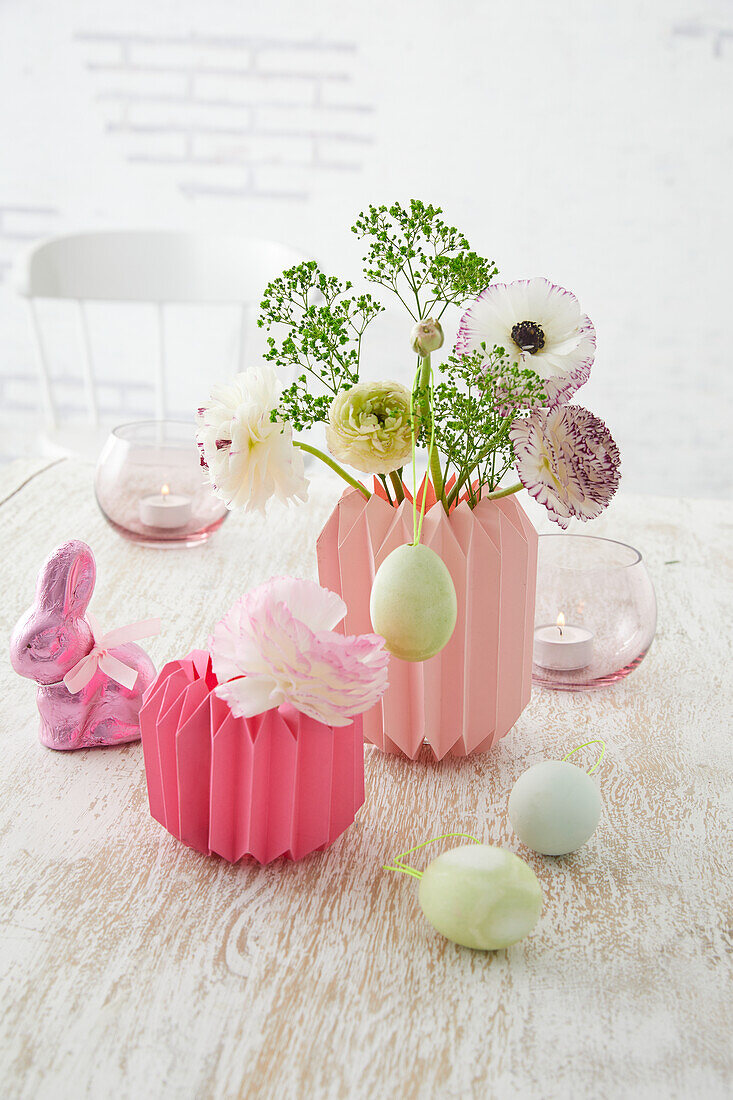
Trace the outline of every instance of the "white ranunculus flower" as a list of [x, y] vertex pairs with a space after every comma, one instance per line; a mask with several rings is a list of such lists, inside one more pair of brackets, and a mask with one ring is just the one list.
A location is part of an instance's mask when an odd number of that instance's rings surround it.
[[547, 403], [552, 406], [566, 402], [588, 379], [595, 355], [596, 340], [594, 327], [572, 293], [541, 277], [504, 284], [492, 284], [483, 291], [461, 318], [456, 350], [470, 353], [484, 344], [488, 353], [498, 346], [503, 348], [510, 359], [521, 366], [529, 368], [546, 381]]
[[359, 382], [350, 389], [339, 393], [331, 404], [326, 432], [328, 447], [334, 457], [365, 473], [386, 474], [401, 467], [411, 457], [413, 436], [410, 413], [411, 391], [397, 381]]
[[268, 363], [236, 375], [231, 384], [214, 386], [209, 403], [198, 411], [196, 422], [196, 437], [201, 453], [201, 462], [206, 470], [216, 493], [230, 509], [242, 507], [246, 511], [265, 511], [268, 500], [273, 497], [284, 503], [307, 499], [307, 487], [302, 456], [292, 445], [292, 427], [278, 419], [272, 422], [271, 413], [278, 406], [281, 388], [274, 370]]

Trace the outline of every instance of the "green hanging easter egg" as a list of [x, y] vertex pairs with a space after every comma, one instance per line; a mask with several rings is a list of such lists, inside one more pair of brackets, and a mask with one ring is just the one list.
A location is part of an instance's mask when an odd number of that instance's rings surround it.
[[419, 544], [399, 546], [384, 559], [375, 576], [370, 599], [370, 613], [374, 631], [385, 638], [387, 650], [401, 660], [416, 662], [427, 660], [437, 654], [449, 641], [455, 627], [457, 616], [457, 598], [452, 578], [442, 559], [429, 547]]
[[476, 844], [458, 846], [443, 853], [429, 864], [420, 881], [419, 900], [426, 918], [440, 934], [462, 946], [480, 950], [502, 949], [522, 939], [530, 933], [538, 921], [542, 909], [543, 897], [536, 875], [524, 861], [509, 851], [488, 845]]

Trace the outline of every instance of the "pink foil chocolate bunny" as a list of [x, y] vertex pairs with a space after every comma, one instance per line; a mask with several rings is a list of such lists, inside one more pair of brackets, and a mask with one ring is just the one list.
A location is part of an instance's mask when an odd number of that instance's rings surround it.
[[40, 717], [40, 740], [46, 747], [63, 750], [119, 744], [140, 739], [139, 712], [145, 691], [156, 676], [152, 660], [132, 639], [157, 633], [159, 626], [157, 619], [115, 630], [101, 637], [93, 616], [85, 616], [96, 579], [95, 559], [90, 548], [82, 541], [72, 540], [54, 549], [39, 573], [35, 602], [18, 623], [11, 638], [11, 662], [17, 673], [38, 683], [37, 700]]

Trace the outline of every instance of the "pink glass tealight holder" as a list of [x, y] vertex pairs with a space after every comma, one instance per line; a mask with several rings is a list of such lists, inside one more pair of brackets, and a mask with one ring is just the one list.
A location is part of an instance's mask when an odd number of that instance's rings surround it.
[[179, 840], [205, 854], [216, 854], [234, 863], [248, 855], [264, 865], [281, 856], [296, 860], [332, 844], [350, 825], [364, 800], [364, 752], [361, 716], [344, 727], [331, 727], [305, 716], [286, 703], [250, 719], [234, 717], [229, 706], [214, 693], [217, 683], [208, 652], [195, 650], [185, 658], [167, 663], [147, 692], [140, 715], [141, 730], [151, 815]]
[[539, 536], [532, 679], [534, 684], [558, 690], [579, 691], [612, 684], [626, 676], [640, 664], [650, 647], [656, 628], [656, 600], [653, 586], [639, 551], [626, 544], [603, 538], [581, 535], [549, 534]]
[[142, 544], [159, 547], [195, 545], [203, 542], [220, 527], [227, 515], [226, 506], [214, 493], [201, 468], [193, 423], [164, 420], [131, 423], [119, 426], [112, 430], [98, 460], [95, 476], [95, 491], [98, 504], [108, 523], [125, 538]]

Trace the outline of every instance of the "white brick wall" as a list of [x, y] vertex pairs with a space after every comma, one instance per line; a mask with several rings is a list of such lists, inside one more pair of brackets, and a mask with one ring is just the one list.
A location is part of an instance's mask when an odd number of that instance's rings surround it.
[[723, 18], [713, 16], [708, 18], [697, 16], [673, 26], [673, 34], [679, 37], [684, 37], [710, 45], [713, 57], [721, 58], [727, 54], [729, 59], [733, 61], [733, 12], [728, 12], [727, 16]]
[[[304, 201], [312, 194], [315, 176], [323, 172], [360, 171], [364, 147], [373, 143], [372, 105], [342, 95], [352, 82], [351, 72], [356, 43], [307, 38], [233, 37], [191, 33], [187, 35], [83, 32], [75, 34], [97, 88], [96, 97], [104, 112], [106, 131], [119, 142], [126, 160], [134, 164], [186, 166], [186, 174], [178, 188], [186, 198], [215, 195], [223, 199], [266, 197]], [[229, 177], [222, 183], [222, 168]]]
[[4, 202], [0, 201], [0, 283], [7, 279], [11, 270], [15, 256], [21, 248], [26, 247], [42, 236], [50, 235], [58, 223], [59, 212], [55, 207], [18, 202]]
[[[418, 195], [441, 204], [451, 222], [465, 229], [476, 249], [495, 258], [505, 279], [543, 274], [576, 291], [600, 334], [597, 364], [580, 400], [605, 418], [620, 443], [628, 490], [718, 496], [731, 493], [727, 454], [731, 415], [730, 293], [733, 66], [733, 0], [619, 0], [607, 5], [570, 0], [486, 4], [484, 0], [372, 0], [367, 10], [335, 0], [280, 0], [274, 5], [234, 4], [229, 0], [67, 0], [8, 0], [0, 6], [0, 103], [0, 349], [0, 454], [37, 399], [34, 362], [22, 303], [13, 295], [8, 274], [16, 252], [40, 236], [82, 229], [154, 227], [243, 232], [287, 241], [345, 276], [358, 273], [359, 246], [347, 228], [364, 204]], [[150, 414], [155, 340], [151, 317], [135, 314], [128, 321], [95, 310], [92, 330], [100, 355], [103, 404], [113, 419]], [[221, 316], [211, 328], [175, 314], [171, 347], [177, 409], [185, 416], [214, 377], [232, 370], [237, 318]], [[76, 319], [45, 308], [65, 411], [84, 407]], [[376, 322], [366, 338], [365, 375], [408, 378], [404, 319], [393, 311]], [[36, 437], [30, 429], [15, 436], [21, 447]]]

